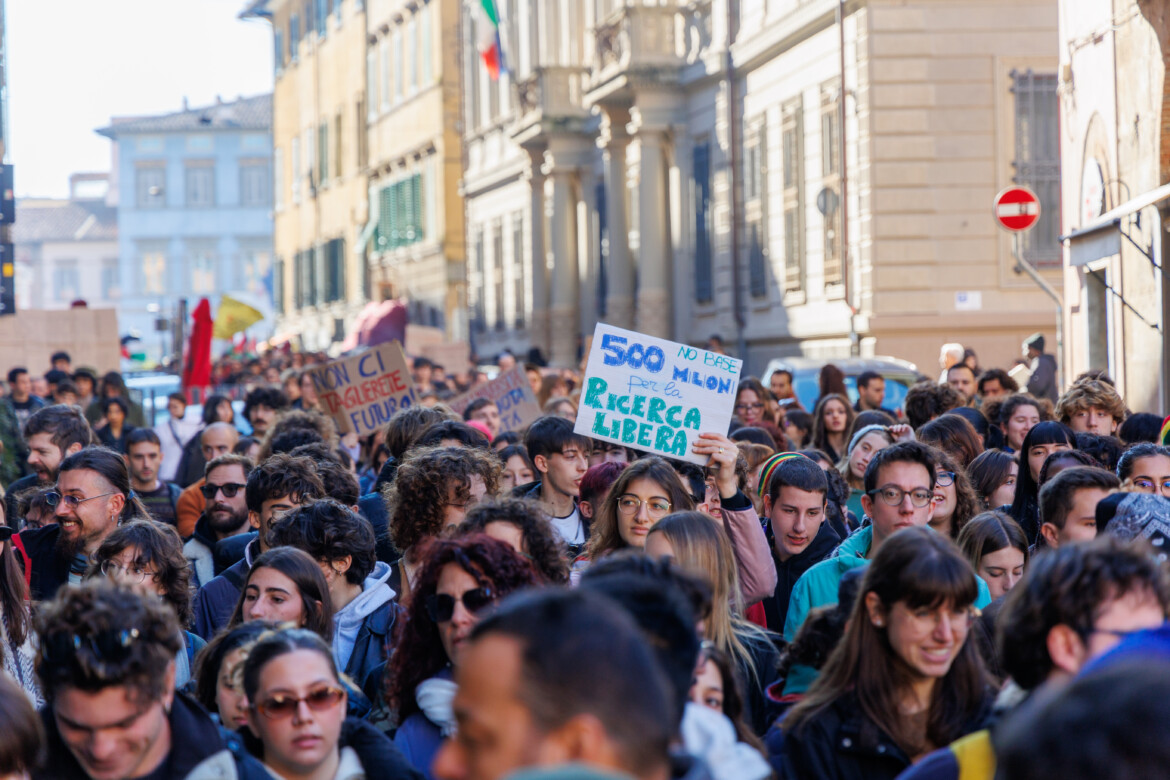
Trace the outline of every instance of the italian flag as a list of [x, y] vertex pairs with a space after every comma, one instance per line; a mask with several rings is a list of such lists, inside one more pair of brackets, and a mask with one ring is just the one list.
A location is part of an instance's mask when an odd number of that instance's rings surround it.
[[477, 47], [493, 80], [498, 80], [500, 72], [505, 69], [503, 54], [499, 32], [500, 16], [495, 0], [479, 0], [477, 32]]

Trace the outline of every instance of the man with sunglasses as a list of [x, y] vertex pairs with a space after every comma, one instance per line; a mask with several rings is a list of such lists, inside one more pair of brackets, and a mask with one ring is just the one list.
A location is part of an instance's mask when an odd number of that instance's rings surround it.
[[205, 502], [205, 510], [197, 522], [192, 536], [182, 548], [192, 568], [192, 585], [197, 588], [208, 582], [219, 573], [215, 566], [216, 543], [226, 538], [246, 533], [250, 529], [244, 489], [254, 465], [243, 455], [228, 454], [216, 458], [207, 464], [203, 483], [200, 490]]
[[[900, 442], [878, 451], [865, 470], [862, 508], [872, 523], [849, 536], [828, 558], [806, 571], [793, 587], [784, 628], [784, 637], [791, 642], [811, 609], [836, 603], [840, 577], [848, 570], [866, 565], [883, 542], [895, 533], [905, 528], [928, 525], [932, 513], [937, 464], [933, 449], [919, 442]], [[977, 578], [980, 592], [975, 605], [981, 608], [991, 602], [986, 583]]]
[[46, 762], [32, 777], [38, 780], [104, 780], [215, 777], [227, 780], [270, 777], [262, 765], [247, 754], [238, 735], [219, 728], [196, 703], [175, 691], [175, 658], [180, 646], [180, 629], [172, 610], [159, 600], [145, 598], [100, 578], [63, 591], [58, 599], [45, 605], [39, 621], [40, 640], [35, 667], [49, 703], [40, 711], [47, 739]]

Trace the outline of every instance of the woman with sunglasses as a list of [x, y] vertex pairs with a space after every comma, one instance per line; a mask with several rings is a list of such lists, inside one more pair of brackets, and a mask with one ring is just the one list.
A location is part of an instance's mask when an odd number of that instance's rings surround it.
[[[32, 644], [33, 627], [28, 604], [28, 584], [17, 561], [15, 549], [19, 540], [14, 541], [15, 529], [6, 523], [5, 502], [0, 503], [0, 544], [0, 663], [0, 668], [22, 688], [37, 707], [44, 703], [34, 668], [35, 653]], [[25, 567], [29, 567], [29, 562], [22, 548], [19, 549]]]
[[991, 699], [976, 647], [968, 638], [979, 588], [973, 569], [950, 540], [924, 527], [901, 529], [880, 546], [864, 574], [859, 599], [846, 625], [845, 634], [807, 693], [768, 736], [769, 753], [781, 778], [804, 778], [890, 780], [930, 752], [984, 726]]
[[408, 778], [413, 774], [389, 740], [368, 723], [347, 715], [347, 694], [328, 646], [317, 634], [301, 629], [284, 629], [263, 634], [251, 647], [243, 666], [242, 685], [246, 697], [248, 725], [256, 740], [242, 732], [250, 749], [277, 778], [356, 780], [363, 778]]
[[452, 673], [459, 664], [463, 645], [486, 608], [514, 591], [540, 582], [530, 563], [507, 544], [480, 533], [456, 539], [433, 541], [425, 550], [406, 618], [399, 621], [396, 649], [388, 665], [386, 677], [386, 700], [399, 725], [394, 741], [412, 765], [430, 778], [430, 766], [442, 739], [455, 731], [452, 703], [456, 690]]
[[182, 648], [176, 657], [176, 688], [181, 688], [191, 680], [194, 657], [207, 643], [187, 629], [191, 615], [191, 571], [183, 552], [182, 541], [173, 527], [151, 520], [136, 520], [112, 531], [95, 552], [86, 578], [103, 576], [140, 594], [160, 597], [174, 612], [181, 628]]

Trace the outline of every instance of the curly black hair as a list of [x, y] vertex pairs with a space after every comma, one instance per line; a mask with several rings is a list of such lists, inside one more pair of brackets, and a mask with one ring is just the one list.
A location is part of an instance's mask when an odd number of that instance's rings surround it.
[[264, 406], [278, 412], [286, 409], [290, 406], [290, 401], [285, 393], [278, 388], [262, 386], [255, 388], [248, 393], [245, 399], [243, 414], [244, 418], [251, 421], [251, 413], [257, 406]]
[[480, 475], [490, 496], [496, 493], [502, 468], [495, 454], [488, 449], [453, 447], [433, 447], [411, 450], [399, 466], [395, 480], [383, 493], [389, 517], [389, 532], [396, 549], [405, 552], [429, 537], [437, 536], [444, 527], [445, 506], [450, 502], [449, 489], [454, 486], [457, 501], [465, 501], [469, 496], [471, 476]]
[[350, 585], [361, 585], [373, 570], [376, 564], [375, 549], [375, 537], [370, 523], [347, 506], [331, 498], [325, 498], [296, 507], [282, 515], [268, 532], [268, 547], [290, 546], [303, 550], [315, 560], [331, 564], [347, 557], [351, 557], [351, 565], [344, 575]]
[[519, 552], [530, 560], [543, 579], [550, 584], [567, 584], [569, 580], [569, 567], [565, 544], [553, 529], [544, 513], [536, 502], [515, 497], [482, 502], [470, 509], [456, 533], [460, 536], [485, 532], [488, 525], [495, 522], [507, 523], [520, 529], [523, 547]]
[[297, 496], [301, 501], [324, 497], [325, 489], [314, 462], [307, 457], [294, 457], [287, 454], [278, 454], [264, 460], [249, 474], [245, 491], [246, 501], [249, 511], [259, 513], [265, 500], [286, 496]]
[[526, 587], [538, 584], [538, 576], [531, 563], [505, 543], [482, 534], [454, 539], [432, 541], [425, 549], [421, 558], [422, 566], [413, 585], [406, 619], [397, 621], [393, 653], [387, 667], [385, 680], [386, 700], [398, 717], [399, 724], [419, 709], [414, 692], [420, 683], [438, 673], [449, 661], [441, 640], [438, 627], [431, 619], [427, 611], [427, 602], [436, 592], [442, 570], [448, 565], [457, 565], [470, 575], [482, 586], [490, 588], [497, 599]]

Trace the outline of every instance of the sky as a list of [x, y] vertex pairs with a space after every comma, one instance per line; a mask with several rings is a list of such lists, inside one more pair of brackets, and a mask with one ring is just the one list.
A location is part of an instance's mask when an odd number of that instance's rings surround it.
[[246, 0], [4, 0], [8, 19], [9, 158], [13, 166], [17, 197], [66, 197], [71, 173], [109, 171], [111, 142], [93, 131], [108, 124], [112, 116], [165, 114], [180, 111], [185, 96], [192, 108], [214, 103], [218, 94], [226, 101], [271, 92], [273, 83], [272, 29], [266, 21], [237, 19]]

